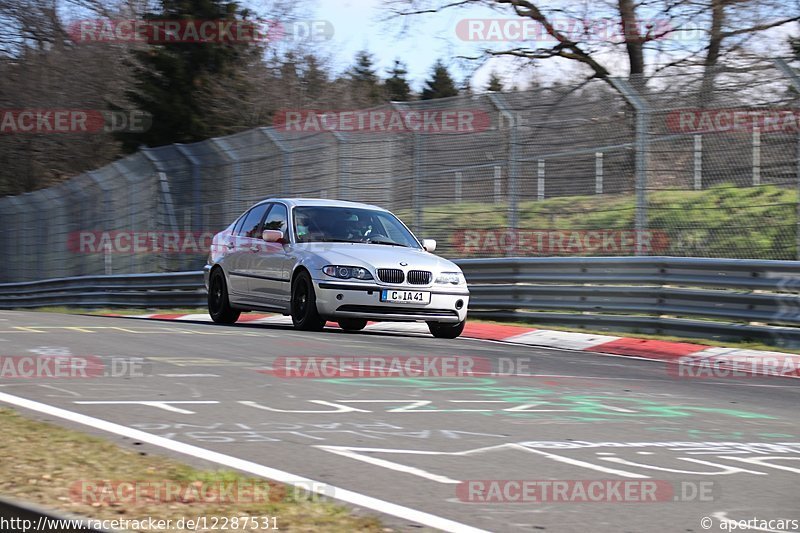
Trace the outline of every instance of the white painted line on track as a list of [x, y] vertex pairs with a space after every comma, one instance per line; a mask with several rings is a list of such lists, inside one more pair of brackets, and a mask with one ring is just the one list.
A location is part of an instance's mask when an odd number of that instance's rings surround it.
[[454, 533], [487, 533], [489, 532], [468, 525], [348, 490], [329, 485], [239, 458], [176, 441], [118, 424], [5, 393], [0, 392], [0, 401], [12, 405], [52, 416], [132, 439], [222, 465], [241, 471], [294, 486], [306, 490], [310, 489], [322, 495], [326, 495], [338, 500], [431, 527]]
[[216, 374], [158, 374], [158, 376], [163, 377], [177, 378], [196, 377], [221, 377]]
[[151, 401], [119, 401], [115, 400], [103, 401], [94, 401], [75, 401], [74, 404], [87, 405], [144, 405], [161, 409], [172, 412], [183, 414], [195, 414], [195, 412], [188, 410], [175, 407], [173, 404], [219, 404], [219, 401], [171, 401], [167, 400]]
[[620, 337], [604, 335], [550, 330], [538, 330], [502, 339], [506, 341], [519, 344], [528, 344], [542, 346], [550, 346], [558, 348], [566, 348], [582, 350], [616, 340], [620, 339]]
[[211, 322], [210, 316], [206, 313], [202, 314], [188, 314], [181, 317], [180, 320], [185, 321], [196, 321]]

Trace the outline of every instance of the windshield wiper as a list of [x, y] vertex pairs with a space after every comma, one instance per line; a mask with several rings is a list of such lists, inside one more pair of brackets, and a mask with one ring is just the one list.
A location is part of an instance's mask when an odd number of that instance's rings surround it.
[[367, 240], [367, 243], [383, 245], [397, 246], [402, 247], [409, 247], [406, 245], [401, 243], [393, 242], [395, 241], [377, 240]]

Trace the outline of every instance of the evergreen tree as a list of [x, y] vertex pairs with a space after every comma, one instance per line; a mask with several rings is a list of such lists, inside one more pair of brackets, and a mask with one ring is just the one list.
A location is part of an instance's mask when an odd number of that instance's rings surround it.
[[[128, 95], [138, 108], [152, 114], [152, 126], [146, 132], [121, 135], [124, 146], [131, 151], [141, 145], [158, 146], [178, 142], [193, 142], [214, 136], [219, 128], [207, 118], [212, 114], [203, 108], [201, 95], [205, 86], [211, 81], [229, 76], [244, 54], [253, 52], [246, 44], [234, 43], [171, 42], [164, 40], [163, 31], [154, 34], [148, 48], [137, 53], [136, 86]], [[233, 21], [242, 19], [237, 17], [238, 3], [225, 0], [160, 0], [160, 11], [146, 14], [144, 19], [157, 20], [205, 21], [210, 20]]]
[[502, 81], [500, 77], [493, 70], [490, 75], [489, 81], [487, 87], [487, 91], [496, 92], [502, 92], [504, 89]]
[[304, 58], [304, 66], [301, 78], [301, 82], [304, 88], [305, 95], [307, 99], [312, 99], [324, 97], [329, 82], [328, 75], [316, 56], [312, 54], [307, 54]]
[[428, 80], [422, 92], [421, 99], [426, 100], [456, 96], [459, 94], [454, 81], [447, 68], [441, 60], [437, 60], [433, 68], [432, 78]]
[[411, 90], [406, 78], [407, 72], [404, 65], [398, 60], [395, 60], [394, 67], [387, 72], [391, 75], [385, 82], [385, 86], [389, 100], [393, 101], [404, 102], [410, 99]]
[[372, 55], [367, 50], [362, 50], [356, 54], [356, 63], [352, 68], [350, 72], [350, 78], [353, 85], [355, 100], [363, 103], [370, 104], [377, 103], [383, 99], [382, 90], [379, 79], [375, 71]]

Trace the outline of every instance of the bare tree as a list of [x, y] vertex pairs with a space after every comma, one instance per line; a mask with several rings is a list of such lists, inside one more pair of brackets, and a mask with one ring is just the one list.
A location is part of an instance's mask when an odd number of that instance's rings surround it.
[[[84, 16], [100, 13], [117, 16], [130, 13], [115, 10], [130, 9], [130, 2], [111, 3], [91, 0], [1, 0], [0, 15], [8, 23], [0, 53], [0, 109], [5, 117], [13, 110], [80, 110], [99, 116], [110, 110], [130, 111], [131, 106], [125, 95], [131, 83], [129, 56], [131, 43], [77, 43], [70, 39], [68, 18], [72, 10]], [[121, 148], [112, 132], [102, 127], [96, 131], [83, 133], [49, 134], [37, 132], [7, 131], [0, 138], [0, 158], [6, 163], [0, 171], [0, 194], [13, 194], [40, 188], [112, 161], [122, 154]]]
[[[394, 15], [409, 17], [474, 6], [484, 6], [504, 15], [510, 15], [534, 24], [543, 34], [535, 39], [523, 39], [484, 49], [484, 54], [491, 56], [509, 56], [536, 61], [559, 57], [582, 64], [589, 77], [604, 79], [621, 74], [637, 77], [675, 66], [701, 66], [708, 72], [707, 83], [713, 83], [713, 72], [726, 54], [750, 52], [758, 53], [755, 48], [748, 48], [754, 37], [766, 31], [800, 20], [800, 2], [781, 0], [601, 0], [584, 3], [536, 0], [385, 0]], [[610, 52], [621, 52], [627, 59], [627, 72], [616, 72], [605, 58]], [[617, 29], [609, 34], [608, 28]]]

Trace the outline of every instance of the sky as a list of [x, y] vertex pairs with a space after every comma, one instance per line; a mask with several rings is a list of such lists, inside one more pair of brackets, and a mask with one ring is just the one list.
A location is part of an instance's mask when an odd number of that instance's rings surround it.
[[[482, 47], [478, 44], [462, 41], [456, 37], [456, 25], [461, 18], [498, 17], [497, 13], [479, 6], [448, 10], [437, 14], [407, 18], [396, 17], [387, 19], [389, 14], [385, 0], [315, 0], [315, 19], [331, 21], [335, 32], [327, 51], [331, 56], [332, 66], [338, 73], [352, 65], [357, 52], [366, 48], [373, 55], [379, 72], [383, 74], [394, 65], [394, 60], [399, 59], [406, 64], [409, 79], [413, 89], [420, 90], [428, 77], [436, 60], [441, 58], [449, 68], [459, 84], [482, 62], [468, 63], [456, 57], [478, 54]], [[478, 71], [473, 80], [479, 85], [485, 85], [493, 67], [502, 72], [510, 86], [515, 75], [495, 60], [496, 65], [488, 65]]]
[[[386, 70], [392, 67], [397, 57], [407, 65], [409, 80], [414, 90], [419, 91], [430, 74], [433, 63], [440, 58], [445, 62], [459, 85], [467, 77], [471, 77], [473, 89], [479, 90], [485, 87], [492, 72], [499, 73], [507, 89], [515, 85], [524, 89], [532, 77], [531, 71], [522, 71], [508, 58], [494, 58], [490, 60], [465, 61], [458, 56], [478, 56], [487, 44], [466, 41], [459, 38], [457, 32], [458, 22], [463, 19], [489, 18], [494, 19], [511, 17], [508, 11], [494, 11], [484, 6], [472, 6], [445, 10], [439, 13], [410, 17], [391, 17], [386, 0], [310, 0], [314, 19], [330, 21], [334, 30], [333, 38], [322, 47], [323, 54], [327, 55], [334, 70], [339, 73], [352, 65], [357, 51], [365, 49], [373, 54], [379, 74], [386, 78]], [[534, 75], [543, 80], [569, 77], [578, 71], [577, 64], [568, 60], [550, 59], [539, 63]], [[620, 50], [600, 53], [597, 57], [616, 74], [625, 76], [628, 62]], [[788, 34], [800, 34], [800, 25], [791, 24], [770, 31], [762, 41], [784, 47]], [[693, 37], [702, 41], [702, 28], [698, 26]], [[595, 11], [591, 16], [599, 19], [600, 15]], [[694, 38], [689, 34], [685, 39]]]

